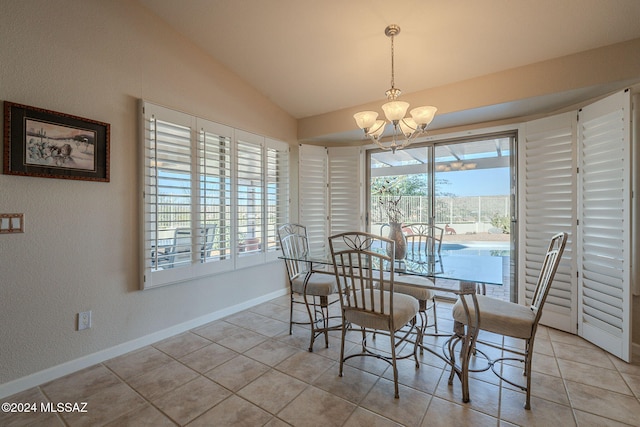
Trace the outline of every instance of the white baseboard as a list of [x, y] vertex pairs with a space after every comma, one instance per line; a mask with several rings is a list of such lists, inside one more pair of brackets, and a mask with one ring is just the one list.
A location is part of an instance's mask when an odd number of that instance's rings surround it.
[[136, 339], [84, 356], [0, 385], [0, 399], [26, 390], [80, 370], [135, 350], [208, 323], [236, 313], [286, 294], [290, 291], [286, 288], [237, 305], [220, 310]]

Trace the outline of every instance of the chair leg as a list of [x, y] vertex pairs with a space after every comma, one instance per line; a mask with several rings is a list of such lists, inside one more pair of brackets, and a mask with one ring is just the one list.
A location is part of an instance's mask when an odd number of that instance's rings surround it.
[[290, 310], [289, 329], [289, 335], [292, 335], [293, 316], [294, 296], [294, 295], [292, 291], [290, 294]]
[[347, 329], [347, 324], [343, 316], [342, 329], [341, 345], [340, 356], [339, 373], [339, 377], [343, 377], [344, 352], [345, 346], [346, 333]]
[[438, 332], [438, 321], [436, 309], [436, 300], [435, 295], [432, 299], [433, 314], [434, 324], [434, 328], [436, 335]]
[[396, 356], [395, 336], [394, 332], [390, 332], [389, 336], [390, 336], [391, 349], [392, 357], [392, 365], [394, 377], [394, 389], [395, 393], [394, 397], [399, 398], [398, 375]]
[[320, 298], [321, 310], [323, 318], [323, 324], [326, 348], [330, 347], [329, 346], [328, 332], [329, 324], [329, 311], [328, 296], [321, 296]]
[[530, 411], [531, 407], [530, 402], [531, 380], [531, 374], [532, 358], [533, 354], [531, 345], [532, 343], [527, 339], [525, 350], [525, 360], [524, 375], [526, 375], [526, 398], [524, 408]]

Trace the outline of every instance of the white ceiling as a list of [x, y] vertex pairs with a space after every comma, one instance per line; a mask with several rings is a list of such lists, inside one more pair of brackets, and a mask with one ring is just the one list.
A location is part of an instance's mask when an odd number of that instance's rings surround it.
[[147, 7], [295, 118], [303, 118], [384, 99], [384, 93], [390, 86], [390, 40], [384, 34], [385, 27], [391, 23], [401, 26], [401, 32], [395, 39], [395, 83], [406, 94], [640, 37], [640, 0], [294, 0], [137, 0]]

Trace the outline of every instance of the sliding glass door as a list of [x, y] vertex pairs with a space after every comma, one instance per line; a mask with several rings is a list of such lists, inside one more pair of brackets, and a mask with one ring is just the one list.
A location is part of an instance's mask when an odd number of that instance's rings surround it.
[[[414, 144], [410, 148], [393, 153], [387, 151], [373, 150], [369, 152], [369, 194], [368, 225], [371, 232], [385, 235], [386, 224], [396, 216], [405, 224], [419, 222], [432, 224], [444, 229], [442, 254], [449, 256], [490, 256], [491, 264], [501, 271], [503, 286], [487, 286], [487, 293], [499, 298], [516, 301], [517, 295], [515, 284], [515, 255], [516, 232], [514, 151], [515, 135], [509, 134], [454, 141]], [[390, 201], [397, 208], [396, 212], [389, 212]]]

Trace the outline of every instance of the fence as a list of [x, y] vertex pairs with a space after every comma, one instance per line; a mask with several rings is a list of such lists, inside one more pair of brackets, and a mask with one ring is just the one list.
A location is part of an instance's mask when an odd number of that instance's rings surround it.
[[[435, 224], [483, 224], [490, 226], [498, 220], [510, 217], [510, 195], [498, 196], [436, 197], [435, 214]], [[416, 222], [429, 222], [430, 214], [430, 198], [425, 196], [403, 196], [398, 203], [398, 208], [402, 213], [401, 217], [405, 223]], [[388, 222], [384, 206], [392, 200], [392, 196], [374, 196], [371, 201], [371, 223], [384, 223]]]

